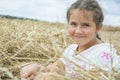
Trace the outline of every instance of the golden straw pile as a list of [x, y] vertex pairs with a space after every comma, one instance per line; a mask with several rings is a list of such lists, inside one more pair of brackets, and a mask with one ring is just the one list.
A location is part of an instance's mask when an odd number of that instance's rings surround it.
[[[0, 18], [0, 80], [20, 80], [19, 72], [21, 67], [22, 67], [28, 63], [31, 63], [36, 62], [45, 66], [57, 60], [60, 56], [66, 47], [72, 43], [74, 42], [69, 38], [69, 37], [66, 25], [65, 24], [57, 23], [53, 23], [41, 21], [20, 20], [15, 19], [13, 20]], [[83, 80], [120, 80], [120, 73], [114, 71], [108, 72], [98, 69], [97, 69], [93, 71], [86, 71], [80, 68], [77, 72], [85, 76]], [[111, 32], [105, 31], [101, 32], [100, 33], [100, 34], [104, 41], [113, 43], [118, 50], [119, 53], [120, 51], [120, 47], [119, 43], [120, 39], [120, 31], [113, 31]], [[53, 73], [48, 73], [48, 75], [52, 75], [52, 79], [53, 78], [56, 80], [74, 80], [72, 79], [64, 77], [66, 76], [57, 75]], [[46, 78], [46, 80], [50, 80], [48, 79]], [[114, 35], [111, 34], [115, 33], [114, 34]]]

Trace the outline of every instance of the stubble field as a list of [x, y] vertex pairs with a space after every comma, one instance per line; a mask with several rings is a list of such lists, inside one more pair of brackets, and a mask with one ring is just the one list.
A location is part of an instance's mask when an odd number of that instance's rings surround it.
[[[67, 27], [65, 24], [57, 23], [52, 23], [41, 21], [20, 20], [14, 19], [16, 20], [4, 19], [0, 19], [0, 80], [20, 80], [19, 72], [21, 68], [22, 67], [28, 63], [31, 63], [36, 62], [43, 65], [44, 66], [48, 65], [48, 64], [53, 62], [58, 59], [66, 47], [72, 43], [74, 43], [69, 37], [67, 29]], [[108, 42], [114, 44], [115, 47], [118, 51], [118, 56], [120, 53], [120, 27], [114, 28], [111, 27], [107, 28], [103, 28], [101, 32], [99, 33], [101, 37], [104, 42]], [[105, 73], [106, 75], [101, 71], [101, 72], [103, 76], [98, 76], [97, 78], [103, 77], [100, 79], [103, 80], [119, 80], [120, 78], [119, 73], [120, 75], [120, 73], [111, 71], [111, 73]], [[91, 80], [91, 78], [96, 79], [90, 72], [86, 72], [90, 75], [86, 75], [84, 72], [80, 72], [82, 75], [82, 73], [85, 75], [86, 79], [89, 78], [88, 80]], [[114, 76], [113, 74], [114, 72]]]

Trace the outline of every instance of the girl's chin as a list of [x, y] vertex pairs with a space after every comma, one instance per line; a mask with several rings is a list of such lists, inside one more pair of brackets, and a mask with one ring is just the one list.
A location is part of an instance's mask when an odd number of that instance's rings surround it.
[[85, 40], [75, 40], [76, 43], [81, 44], [85, 43]]
[[84, 46], [86, 44], [82, 42], [76, 42], [76, 44], [78, 44], [80, 46]]
[[82, 42], [86, 40], [86, 38], [74, 38], [74, 41], [78, 42]]

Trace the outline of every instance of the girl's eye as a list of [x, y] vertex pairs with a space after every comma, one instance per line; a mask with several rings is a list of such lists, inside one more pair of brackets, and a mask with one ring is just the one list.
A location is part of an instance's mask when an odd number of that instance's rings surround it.
[[69, 24], [73, 27], [76, 27], [77, 25], [77, 23], [73, 22], [72, 22]]
[[81, 25], [84, 27], [89, 27], [90, 26], [89, 23], [85, 23]]

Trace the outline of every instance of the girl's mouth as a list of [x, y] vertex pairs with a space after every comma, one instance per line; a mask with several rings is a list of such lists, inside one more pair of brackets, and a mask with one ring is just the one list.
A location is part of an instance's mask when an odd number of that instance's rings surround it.
[[80, 38], [86, 38], [86, 36], [75, 36], [73, 37]]

